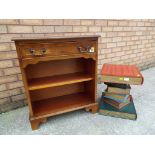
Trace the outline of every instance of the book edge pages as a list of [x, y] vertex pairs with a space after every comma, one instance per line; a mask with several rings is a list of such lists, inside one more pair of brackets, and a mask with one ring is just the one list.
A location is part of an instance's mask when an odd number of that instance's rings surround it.
[[103, 115], [108, 116], [116, 117], [126, 119], [136, 120], [137, 118], [137, 114], [130, 114], [122, 112], [118, 112], [106, 110], [101, 109], [100, 108], [99, 113]]
[[143, 84], [143, 78], [141, 77], [126, 77], [130, 79], [129, 81], [119, 80], [125, 77], [117, 76], [112, 76], [102, 75], [101, 77], [101, 81], [104, 82], [116, 83], [123, 84], [139, 85], [141, 85]]
[[104, 103], [105, 103], [110, 105], [116, 108], [116, 109], [120, 109], [119, 110], [126, 106], [130, 104], [131, 103], [120, 103], [119, 105], [113, 104], [115, 103], [110, 103], [108, 100], [108, 102], [104, 100], [103, 99]]
[[115, 93], [120, 94], [129, 95], [130, 93], [130, 89], [124, 89], [113, 87], [108, 87], [107, 90], [107, 92], [111, 93]]
[[[118, 99], [115, 95], [115, 97], [113, 96], [107, 95], [107, 97], [105, 93], [104, 97], [109, 99], [114, 100], [121, 103], [125, 103], [126, 99], [127, 101], [130, 95], [126, 95], [128, 96], [124, 98], [125, 99], [119, 98]], [[129, 98], [129, 100], [130, 100], [130, 99]]]

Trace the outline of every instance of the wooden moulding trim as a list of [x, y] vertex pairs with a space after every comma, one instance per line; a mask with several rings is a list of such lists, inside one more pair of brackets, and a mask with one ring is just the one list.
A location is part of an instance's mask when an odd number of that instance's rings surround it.
[[98, 38], [102, 36], [99, 35], [79, 35], [75, 36], [65, 36], [59, 37], [61, 36], [48, 37], [44, 37], [38, 38], [40, 37], [35, 38], [37, 37], [25, 38], [21, 37], [17, 38], [12, 38], [12, 41], [31, 41], [35, 40], [33, 41], [38, 40], [45, 40], [60, 39], [74, 39], [75, 37], [75, 39], [90, 38]]
[[22, 66], [20, 67], [25, 68], [27, 67], [27, 65], [32, 64], [36, 64], [43, 61], [56, 60], [60, 60], [61, 58], [61, 60], [65, 59], [76, 58], [84, 58], [89, 59], [90, 58], [94, 60], [96, 60], [96, 54], [94, 53], [90, 54], [92, 55], [88, 54], [86, 54], [80, 55], [82, 54], [78, 55], [68, 55], [60, 57], [55, 56], [53, 57], [54, 56], [48, 57], [40, 57], [36, 58], [36, 56], [34, 60], [34, 58], [30, 58], [22, 59], [21, 58]]
[[60, 111], [53, 113], [46, 114], [42, 116], [35, 116], [37, 117], [33, 116], [31, 117], [30, 115], [29, 119], [32, 120], [34, 120], [48, 117], [54, 116], [65, 113], [78, 110], [82, 109], [96, 105], [98, 105], [98, 103], [92, 103], [90, 104], [84, 105], [76, 108], [64, 110], [65, 111]]

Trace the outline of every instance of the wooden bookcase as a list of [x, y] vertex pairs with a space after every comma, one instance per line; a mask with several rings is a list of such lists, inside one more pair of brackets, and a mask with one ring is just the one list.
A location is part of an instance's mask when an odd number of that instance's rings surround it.
[[39, 124], [42, 122], [45, 122], [48, 117], [84, 108], [87, 111], [97, 112], [98, 106], [96, 102], [96, 95], [97, 73], [97, 66], [98, 44], [98, 37], [100, 37], [96, 35], [94, 36], [86, 36], [66, 37], [57, 38], [59, 37], [49, 38], [17, 38], [13, 39], [15, 42], [23, 80], [27, 97], [29, 109], [31, 126], [33, 130], [37, 129]]

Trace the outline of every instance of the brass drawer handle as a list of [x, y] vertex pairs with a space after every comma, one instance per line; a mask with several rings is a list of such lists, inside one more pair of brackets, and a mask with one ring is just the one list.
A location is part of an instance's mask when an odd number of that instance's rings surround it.
[[46, 48], [41, 48], [40, 51], [41, 54], [44, 55], [46, 51]]
[[83, 53], [87, 53], [88, 51], [88, 49], [84, 47], [80, 46], [77, 47], [80, 52]]
[[36, 51], [32, 48], [30, 48], [29, 51], [33, 56], [35, 52]]
[[31, 48], [30, 47], [29, 52], [34, 56], [43, 56], [45, 54], [46, 50], [45, 48], [41, 48], [40, 51], [36, 51], [35, 49]]
[[95, 52], [95, 48], [90, 46], [85, 47], [79, 46], [77, 47], [80, 52], [83, 53], [91, 53]]

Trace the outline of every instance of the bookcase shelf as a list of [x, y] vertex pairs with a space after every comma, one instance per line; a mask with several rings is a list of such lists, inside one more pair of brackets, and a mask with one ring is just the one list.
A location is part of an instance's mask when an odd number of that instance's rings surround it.
[[87, 81], [89, 81], [93, 79], [92, 75], [84, 73], [69, 73], [71, 74], [59, 75], [49, 77], [37, 78], [30, 79], [28, 82], [28, 89], [30, 90], [34, 90], [46, 88], [51, 87], [60, 86], [70, 84], [82, 82]]
[[93, 100], [88, 94], [84, 93], [77, 93], [75, 94], [66, 95], [64, 96], [51, 98], [34, 102], [33, 105], [34, 113], [34, 117], [38, 119], [38, 118], [47, 117], [60, 114], [71, 111], [80, 109], [85, 108], [93, 104]]
[[98, 47], [98, 35], [92, 36], [84, 36], [66, 37], [58, 38], [60, 37], [48, 38], [20, 38], [14, 39], [16, 46], [19, 62], [22, 74], [22, 78], [24, 83], [25, 91], [27, 98], [29, 110], [29, 118], [31, 125], [32, 130], [36, 130], [41, 122], [45, 122], [48, 117], [68, 112], [74, 111], [80, 109], [84, 109], [93, 113], [97, 112], [98, 108], [98, 104], [96, 102], [97, 69]]

